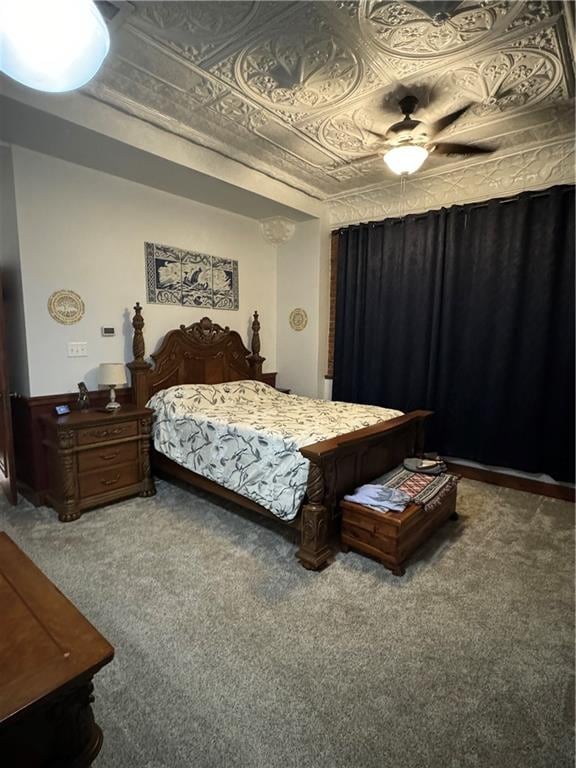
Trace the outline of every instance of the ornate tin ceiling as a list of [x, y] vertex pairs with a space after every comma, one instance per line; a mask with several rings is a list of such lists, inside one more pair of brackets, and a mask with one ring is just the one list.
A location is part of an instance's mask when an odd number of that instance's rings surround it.
[[[314, 196], [335, 203], [368, 195], [373, 188], [399, 184], [379, 158], [362, 160], [376, 150], [379, 140], [369, 129], [384, 130], [401, 117], [396, 102], [409, 90], [421, 99], [417, 119], [433, 120], [471, 101], [476, 105], [442, 135], [468, 142], [495, 144], [500, 150], [484, 162], [487, 167], [512, 152], [517, 156], [522, 148], [573, 134], [572, 105], [574, 78], [566, 5], [552, 1], [466, 0], [458, 2], [359, 0], [337, 0], [330, 2], [136, 2], [121, 28], [114, 32], [113, 50], [99, 76], [86, 89], [90, 95], [246, 164]], [[418, 176], [423, 180], [442, 176], [471, 162], [431, 156]]]

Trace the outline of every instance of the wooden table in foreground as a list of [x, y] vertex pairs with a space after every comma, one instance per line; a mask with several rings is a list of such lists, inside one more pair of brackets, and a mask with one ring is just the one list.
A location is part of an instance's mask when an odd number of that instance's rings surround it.
[[97, 671], [112, 660], [114, 651], [112, 647], [4, 532], [0, 534], [0, 762], [3, 768], [83, 768], [92, 764], [102, 745], [102, 732], [95, 722], [91, 707], [93, 686], [91, 680]]

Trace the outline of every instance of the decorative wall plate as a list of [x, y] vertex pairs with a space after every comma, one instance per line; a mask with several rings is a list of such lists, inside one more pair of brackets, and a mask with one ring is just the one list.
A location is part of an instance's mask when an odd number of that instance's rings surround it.
[[70, 290], [58, 290], [51, 295], [48, 301], [48, 311], [52, 318], [58, 322], [65, 325], [77, 323], [83, 317], [85, 309], [84, 302], [78, 294]]
[[307, 314], [305, 310], [301, 308], [297, 308], [292, 310], [289, 316], [289, 322], [292, 329], [296, 331], [302, 331], [307, 325], [308, 319]]

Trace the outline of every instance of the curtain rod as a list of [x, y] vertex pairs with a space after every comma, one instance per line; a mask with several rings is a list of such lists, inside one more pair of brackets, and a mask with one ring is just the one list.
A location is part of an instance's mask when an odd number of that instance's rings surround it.
[[[520, 200], [525, 193], [519, 193], [518, 195], [511, 197], [500, 199], [492, 200], [469, 204], [469, 208], [488, 207], [489, 203], [496, 202], [499, 204], [506, 204]], [[550, 194], [550, 190], [545, 190], [541, 191], [533, 192], [530, 194], [530, 198], [537, 198], [547, 196]]]
[[553, 191], [559, 189], [570, 189], [574, 185], [567, 184], [565, 185], [560, 185], [542, 190], [522, 192], [514, 196], [500, 199], [497, 198], [486, 201], [476, 203], [460, 204], [455, 204], [447, 209], [443, 207], [415, 214], [408, 214], [378, 221], [371, 221], [358, 223], [340, 227], [332, 231], [338, 233], [353, 229], [357, 227], [366, 226], [376, 227], [384, 222], [398, 223], [410, 217], [417, 219], [422, 218], [432, 213], [437, 213], [443, 210], [449, 210], [452, 208], [465, 208], [472, 209], [488, 207], [492, 203], [505, 204], [518, 201], [524, 197], [537, 198], [547, 196]]

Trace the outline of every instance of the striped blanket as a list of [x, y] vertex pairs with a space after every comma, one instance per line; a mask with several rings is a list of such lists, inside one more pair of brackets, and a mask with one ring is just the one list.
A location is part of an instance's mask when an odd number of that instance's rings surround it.
[[410, 495], [414, 503], [422, 505], [426, 511], [433, 511], [455, 487], [459, 480], [458, 476], [444, 473], [437, 476], [411, 472], [401, 466], [370, 482], [374, 485], [381, 485], [403, 491]]

